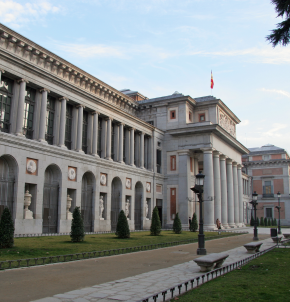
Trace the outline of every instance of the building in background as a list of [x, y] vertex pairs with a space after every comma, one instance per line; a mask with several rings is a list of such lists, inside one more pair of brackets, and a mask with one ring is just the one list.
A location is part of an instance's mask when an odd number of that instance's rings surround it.
[[290, 200], [289, 193], [290, 171], [290, 161], [289, 156], [285, 149], [269, 144], [258, 148], [249, 148], [250, 153], [242, 156], [244, 166], [243, 171], [252, 178], [253, 190], [258, 193], [257, 217], [275, 218], [278, 219], [278, 210], [274, 207], [278, 206], [278, 200], [277, 193], [281, 192], [280, 204], [281, 202], [281, 225], [290, 225]]
[[218, 218], [224, 228], [243, 227], [245, 219], [244, 192], [241, 156], [249, 152], [236, 138], [236, 125], [241, 121], [222, 101], [211, 96], [195, 98], [176, 92], [168, 96], [151, 99], [136, 91], [126, 90], [119, 91], [8, 28], [0, 24], [0, 104], [1, 108], [0, 125], [0, 213], [4, 207], [10, 207], [15, 223], [16, 234], [41, 233], [61, 233], [70, 231], [72, 212], [75, 206], [80, 206], [86, 232], [115, 230], [118, 216], [121, 209], [125, 210], [131, 230], [149, 229], [153, 207], [158, 207], [163, 227], [171, 227], [177, 211], [184, 226], [188, 226], [188, 220], [199, 207], [190, 188], [195, 184], [195, 176], [201, 169], [205, 175], [204, 196], [204, 219], [205, 229], [215, 229]]

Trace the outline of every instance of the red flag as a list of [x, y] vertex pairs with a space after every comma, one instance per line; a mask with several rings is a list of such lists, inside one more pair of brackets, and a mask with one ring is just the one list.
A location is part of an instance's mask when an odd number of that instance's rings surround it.
[[211, 70], [211, 89], [213, 89], [214, 85], [213, 77], [212, 72]]

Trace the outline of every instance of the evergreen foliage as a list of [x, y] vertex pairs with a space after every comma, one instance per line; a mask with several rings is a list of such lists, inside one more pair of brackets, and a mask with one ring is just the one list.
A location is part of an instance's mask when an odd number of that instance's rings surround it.
[[273, 47], [275, 47], [279, 44], [283, 46], [285, 46], [290, 43], [290, 1], [288, 0], [271, 0], [272, 4], [276, 5], [275, 6], [275, 10], [277, 13], [277, 17], [281, 17], [286, 19], [285, 20], [277, 24], [277, 28], [273, 30], [271, 34], [266, 37], [266, 41], [267, 40], [271, 43]]
[[8, 208], [5, 208], [1, 216], [0, 225], [0, 248], [9, 248], [13, 247], [14, 243], [14, 226], [10, 211]]
[[150, 229], [150, 233], [152, 236], [156, 236], [160, 235], [161, 231], [161, 224], [159, 215], [158, 210], [158, 209], [155, 205], [155, 208], [153, 209], [151, 225]]
[[259, 225], [259, 218], [257, 216], [256, 221], [257, 228]]
[[116, 231], [116, 233], [115, 233], [118, 237], [119, 238], [130, 238], [130, 232], [127, 218], [123, 210], [121, 210], [119, 214], [118, 219]]
[[85, 236], [84, 231], [83, 218], [82, 220], [81, 214], [80, 207], [75, 207], [74, 211], [73, 212], [73, 217], [71, 227], [70, 237], [72, 242], [79, 242], [83, 241]]
[[268, 223], [266, 216], [264, 219], [264, 226], [268, 226], [268, 224], [267, 221]]
[[191, 221], [190, 227], [190, 231], [194, 232], [198, 229], [198, 225], [196, 213], [194, 213]]
[[270, 226], [271, 226], [271, 222], [270, 218], [268, 218], [267, 225]]
[[263, 226], [264, 226], [264, 218], [262, 216], [260, 219], [260, 225]]
[[274, 226], [274, 221], [272, 217], [271, 220], [271, 226]]
[[274, 224], [272, 225], [277, 226], [277, 221], [275, 217], [274, 220]]
[[178, 213], [175, 216], [173, 226], [173, 231], [177, 234], [181, 234], [182, 230], [182, 226], [181, 223]]
[[254, 219], [252, 215], [251, 214], [250, 225], [250, 226], [254, 226]]

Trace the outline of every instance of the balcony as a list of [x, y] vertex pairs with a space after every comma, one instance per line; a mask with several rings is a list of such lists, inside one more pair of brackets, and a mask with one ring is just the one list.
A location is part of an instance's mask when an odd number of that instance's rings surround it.
[[274, 198], [274, 194], [272, 193], [268, 194], [263, 194], [262, 197], [265, 198]]

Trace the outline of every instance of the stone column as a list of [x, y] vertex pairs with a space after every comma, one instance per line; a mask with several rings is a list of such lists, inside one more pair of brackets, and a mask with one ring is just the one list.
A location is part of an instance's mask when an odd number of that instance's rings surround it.
[[95, 112], [92, 112], [93, 118], [93, 129], [92, 146], [92, 155], [99, 158], [99, 156], [97, 152], [98, 148], [98, 119], [99, 113], [97, 111], [93, 111]]
[[178, 168], [179, 172], [178, 179], [178, 188], [176, 204], [177, 204], [177, 212], [179, 213], [179, 217], [183, 226], [188, 228], [189, 207], [189, 203], [188, 199], [191, 194], [192, 194], [190, 188], [190, 170], [189, 161], [190, 161], [189, 157], [190, 155], [189, 150], [178, 150]]
[[217, 151], [213, 153], [214, 179], [214, 216], [215, 222], [218, 218], [220, 222], [221, 220], [221, 187], [220, 168], [220, 152], [217, 152]]
[[119, 163], [124, 164], [123, 157], [124, 157], [123, 154], [123, 149], [124, 145], [123, 147], [124, 141], [124, 124], [122, 123], [120, 123], [119, 128], [119, 159], [118, 157]]
[[149, 143], [148, 154], [149, 152], [148, 159], [149, 163], [148, 164], [148, 170], [153, 171], [154, 171], [154, 154], [155, 154], [154, 150], [154, 146], [153, 142], [154, 142], [153, 136], [150, 136], [149, 139], [148, 145]]
[[204, 167], [204, 173], [205, 177], [204, 182], [204, 191], [203, 195], [204, 201], [203, 200], [204, 205], [204, 209], [203, 213], [204, 219], [204, 228], [207, 229], [216, 229], [216, 227], [214, 217], [214, 188], [213, 167], [213, 153], [212, 149], [203, 149]]
[[47, 106], [47, 98], [49, 92], [51, 92], [47, 89], [44, 88], [39, 91], [42, 93], [41, 102], [40, 122], [39, 125], [39, 141], [44, 143], [48, 143], [47, 142], [45, 139], [46, 122]]
[[84, 106], [83, 105], [79, 105], [77, 106], [78, 110], [78, 116], [77, 133], [77, 144], [76, 151], [80, 153], [84, 153], [84, 151], [82, 149], [82, 140], [83, 122], [83, 110]]
[[140, 168], [143, 169], [144, 169], [144, 141], [145, 137], [144, 136], [144, 132], [141, 132], [140, 137], [141, 142], [140, 143], [140, 152], [139, 150], [140, 158]]
[[233, 175], [232, 160], [230, 159], [228, 159], [226, 163], [227, 177], [228, 201], [228, 223], [231, 228], [235, 228], [236, 227], [234, 221], [234, 196], [233, 179]]
[[221, 222], [223, 227], [225, 228], [229, 228], [228, 221], [228, 212], [227, 193], [227, 184], [226, 165], [226, 156], [222, 155], [221, 154], [220, 159], [221, 185]]
[[147, 169], [148, 169], [148, 153], [149, 155], [148, 148], [148, 143], [149, 139], [148, 136], [145, 136], [144, 139], [144, 168]]
[[16, 133], [17, 136], [23, 136], [23, 127], [24, 111], [25, 97], [26, 87], [26, 83], [28, 83], [28, 81], [24, 79], [20, 79], [18, 82], [20, 85], [19, 98], [17, 114]]
[[130, 141], [131, 139], [130, 146], [130, 164], [131, 166], [135, 166], [134, 163], [134, 133], [135, 129], [133, 128], [131, 128], [130, 133]]
[[107, 141], [106, 139], [107, 135], [107, 120], [106, 118], [102, 118], [102, 123], [101, 140], [101, 158], [106, 158], [106, 153]]
[[239, 227], [239, 199], [238, 186], [237, 169], [237, 163], [235, 162], [233, 162], [233, 179], [234, 197], [234, 221], [236, 226]]
[[238, 186], [239, 204], [239, 223], [241, 227], [244, 227], [244, 212], [243, 197], [242, 174], [242, 169], [241, 171], [242, 166], [239, 164], [237, 167]]
[[112, 161], [111, 154], [111, 148], [112, 132], [112, 122], [113, 118], [108, 117], [107, 122], [107, 136], [106, 153], [106, 159]]
[[125, 162], [126, 164], [130, 164], [130, 130], [127, 128], [125, 128], [126, 133], [125, 138]]
[[135, 158], [133, 159], [135, 159], [135, 163], [136, 167], [140, 167], [140, 132], [137, 132], [136, 130], [135, 135], [135, 155], [134, 153]]
[[59, 147], [66, 149], [68, 148], [65, 145], [65, 135], [66, 117], [66, 106], [68, 99], [65, 97], [63, 97], [59, 99], [61, 102], [61, 111], [60, 124], [59, 141]]

